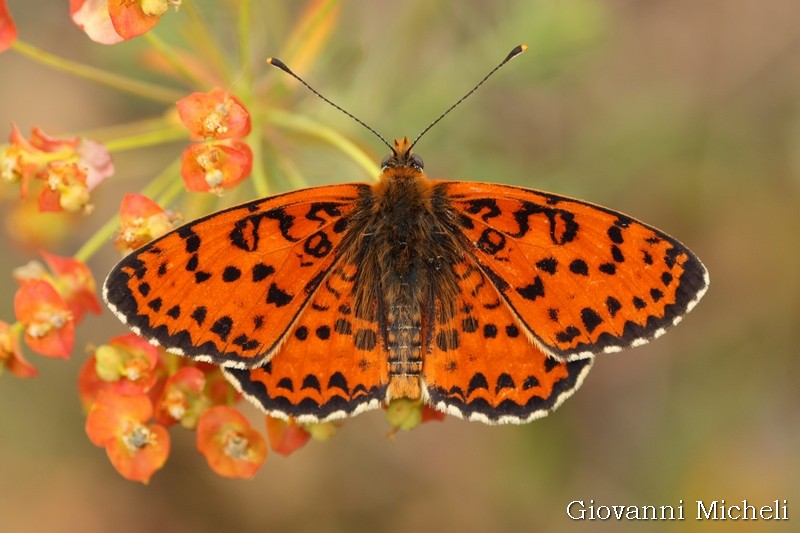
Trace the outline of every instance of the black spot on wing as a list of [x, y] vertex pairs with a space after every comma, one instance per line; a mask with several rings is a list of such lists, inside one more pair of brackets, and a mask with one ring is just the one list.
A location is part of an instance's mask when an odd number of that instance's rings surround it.
[[223, 281], [229, 283], [237, 281], [241, 275], [241, 270], [234, 266], [228, 266], [224, 269], [222, 277]]
[[558, 262], [555, 258], [549, 257], [536, 262], [536, 267], [540, 270], [552, 275], [556, 273]]
[[540, 297], [545, 297], [544, 285], [542, 280], [537, 274], [532, 283], [524, 287], [516, 288], [517, 292], [524, 298], [528, 300], [533, 301]]
[[210, 329], [211, 332], [216, 334], [223, 342], [227, 341], [233, 326], [233, 320], [228, 316], [222, 316], [214, 322]]
[[287, 305], [292, 301], [293, 297], [288, 293], [282, 289], [278, 287], [275, 283], [272, 283], [269, 288], [267, 294], [266, 303], [275, 305], [277, 307], [281, 307]]
[[207, 308], [204, 306], [200, 306], [195, 308], [191, 314], [191, 318], [196, 322], [198, 326], [202, 326], [204, 322], [207, 315]]
[[252, 268], [252, 281], [256, 283], [262, 281], [267, 277], [274, 273], [275, 271], [274, 267], [267, 265], [263, 263], [256, 263]]
[[586, 262], [580, 259], [575, 259], [570, 263], [569, 268], [572, 273], [579, 275], [588, 276], [589, 272], [588, 266]]
[[603, 321], [599, 314], [593, 309], [588, 307], [586, 307], [581, 310], [581, 319], [586, 330], [591, 334]]
[[608, 311], [612, 318], [616, 316], [617, 312], [622, 308], [621, 303], [615, 297], [609, 296], [606, 300], [605, 304]]

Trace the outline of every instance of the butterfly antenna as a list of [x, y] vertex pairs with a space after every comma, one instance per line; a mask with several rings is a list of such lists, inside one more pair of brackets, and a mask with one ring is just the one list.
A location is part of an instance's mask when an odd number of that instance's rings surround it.
[[455, 108], [470, 96], [500, 68], [510, 60], [527, 50], [527, 45], [521, 44], [516, 47], [496, 66], [487, 74], [468, 92], [445, 111], [422, 131], [414, 140], [409, 148], [409, 151], [419, 140], [425, 134]]
[[358, 118], [351, 113], [341, 107], [325, 97], [307, 83], [290, 69], [279, 59], [272, 57], [268, 57], [266, 62], [282, 70], [297, 80], [313, 93], [327, 103], [343, 113], [377, 136], [394, 154], [394, 149], [390, 143], [374, 129]]

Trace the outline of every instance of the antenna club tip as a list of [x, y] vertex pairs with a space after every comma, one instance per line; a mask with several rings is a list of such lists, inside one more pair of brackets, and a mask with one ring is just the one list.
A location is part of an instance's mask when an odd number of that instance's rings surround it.
[[521, 44], [517, 46], [516, 46], [508, 55], [505, 60], [506, 61], [507, 61], [526, 51], [529, 47], [525, 44]]
[[266, 59], [266, 63], [274, 66], [283, 70], [287, 72], [290, 72], [287, 66], [280, 60], [274, 57], [267, 57]]

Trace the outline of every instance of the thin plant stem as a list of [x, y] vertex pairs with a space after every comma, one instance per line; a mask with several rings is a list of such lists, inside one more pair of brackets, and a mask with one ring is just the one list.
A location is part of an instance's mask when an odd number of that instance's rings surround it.
[[175, 49], [160, 38], [153, 32], [146, 32], [143, 36], [181, 76], [185, 78], [187, 82], [196, 87], [204, 87], [209, 84], [207, 81], [197, 76], [191, 69], [187, 68], [186, 63], [178, 54]]
[[13, 43], [12, 48], [21, 54], [50, 67], [57, 70], [138, 96], [151, 100], [164, 103], [173, 103], [185, 95], [182, 92], [116, 74], [90, 66], [65, 59], [47, 52], [27, 43], [18, 40]]
[[269, 195], [269, 183], [264, 160], [262, 130], [259, 123], [255, 123], [248, 139], [248, 143], [253, 153], [253, 162], [251, 176], [253, 189], [256, 195], [260, 197], [265, 197]]
[[197, 55], [208, 59], [214, 65], [214, 69], [222, 76], [224, 80], [231, 80], [232, 76], [229, 61], [222, 53], [222, 49], [214, 36], [214, 33], [207, 23], [201, 12], [195, 4], [195, 2], [184, 2], [181, 6], [181, 11], [187, 14], [187, 18], [194, 27], [193, 35], [198, 36], [203, 36], [194, 39], [195, 46], [198, 47]]
[[188, 137], [186, 128], [176, 126], [170, 127], [169, 126], [158, 130], [147, 131], [110, 140], [103, 144], [110, 152], [119, 152], [127, 150], [136, 149], [182, 140], [186, 140]]
[[250, 52], [251, 48], [251, 12], [252, 4], [250, 0], [241, 0], [238, 15], [238, 33], [240, 57], [240, 67], [244, 73], [245, 79], [245, 86], [249, 88], [252, 86], [252, 79], [253, 75], [252, 68], [252, 60]]
[[375, 180], [380, 173], [380, 169], [373, 159], [351, 141], [332, 128], [323, 125], [304, 116], [290, 113], [276, 109], [271, 109], [266, 116], [267, 121], [279, 127], [315, 137], [330, 144], [342, 152], [362, 168], [368, 176]]

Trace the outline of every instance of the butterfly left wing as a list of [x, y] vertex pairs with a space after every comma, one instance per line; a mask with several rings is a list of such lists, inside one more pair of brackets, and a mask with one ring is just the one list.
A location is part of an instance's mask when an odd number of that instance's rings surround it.
[[319, 286], [310, 303], [298, 319], [285, 343], [271, 360], [263, 366], [252, 369], [223, 368], [226, 377], [245, 397], [269, 415], [282, 418], [292, 417], [301, 423], [311, 423], [351, 416], [380, 406], [385, 398], [388, 379], [387, 355], [379, 338], [377, 318], [356, 317], [352, 288], [358, 266], [337, 264]]
[[593, 357], [566, 362], [545, 355], [522, 330], [518, 320], [474, 260], [468, 258], [454, 266], [459, 286], [455, 316], [445, 322], [435, 319], [423, 364], [422, 377], [424, 396], [429, 404], [437, 410], [463, 418], [488, 423], [525, 423], [544, 416], [555, 409], [579, 387], [592, 365]]
[[337, 246], [342, 240], [349, 215], [368, 185], [344, 184], [296, 191], [250, 202], [215, 213], [189, 223], [132, 252], [113, 269], [105, 281], [103, 295], [111, 310], [136, 333], [170, 352], [221, 365], [242, 368], [262, 365], [274, 354], [321, 281], [334, 263]]
[[693, 308], [708, 288], [708, 275], [704, 266], [688, 248], [668, 235], [618, 212], [573, 199], [517, 187], [481, 183], [440, 181], [434, 185], [435, 193], [446, 197], [458, 217], [459, 229], [470, 243], [473, 258], [531, 337], [546, 354], [564, 360], [577, 360], [602, 352], [615, 352], [629, 346], [636, 346], [660, 335]]

